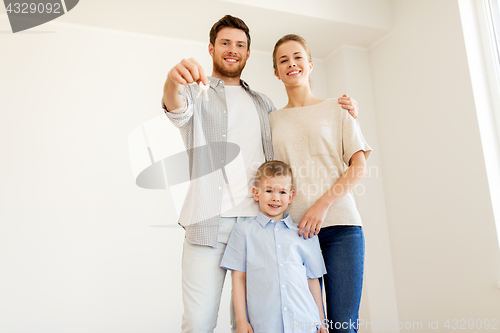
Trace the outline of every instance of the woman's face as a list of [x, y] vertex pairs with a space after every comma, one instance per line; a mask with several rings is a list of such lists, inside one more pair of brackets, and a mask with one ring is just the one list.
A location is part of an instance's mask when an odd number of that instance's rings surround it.
[[307, 53], [301, 44], [295, 41], [287, 41], [278, 47], [276, 54], [277, 71], [275, 71], [276, 77], [282, 81], [287, 86], [294, 86], [306, 84], [309, 85], [309, 75], [313, 67], [313, 63], [308, 61]]

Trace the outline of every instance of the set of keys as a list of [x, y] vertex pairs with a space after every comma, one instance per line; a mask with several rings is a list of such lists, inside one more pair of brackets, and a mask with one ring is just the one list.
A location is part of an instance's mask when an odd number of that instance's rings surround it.
[[199, 87], [200, 89], [197, 95], [196, 94], [196, 98], [199, 98], [202, 93], [203, 92], [204, 92], [204, 96], [206, 101], [207, 101], [208, 103], [209, 99], [208, 95], [209, 85], [205, 85], [204, 83], [200, 81], [199, 83]]

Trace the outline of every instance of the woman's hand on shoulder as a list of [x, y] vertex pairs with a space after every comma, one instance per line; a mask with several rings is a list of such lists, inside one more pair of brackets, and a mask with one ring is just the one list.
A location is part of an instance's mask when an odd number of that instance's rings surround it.
[[358, 118], [358, 113], [359, 107], [358, 109], [357, 101], [350, 97], [346, 94], [343, 95], [343, 96], [338, 99], [338, 103], [341, 104], [342, 108], [346, 109], [353, 118], [356, 119]]
[[328, 329], [326, 327], [322, 327], [316, 332], [321, 333], [328, 333]]
[[304, 239], [310, 238], [319, 233], [323, 222], [330, 206], [320, 198], [306, 213], [300, 222], [298, 226], [299, 230], [299, 236], [304, 237]]

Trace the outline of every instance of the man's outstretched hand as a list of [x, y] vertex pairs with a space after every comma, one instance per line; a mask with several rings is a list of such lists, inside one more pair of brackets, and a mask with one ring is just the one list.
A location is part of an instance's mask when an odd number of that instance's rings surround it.
[[169, 111], [176, 113], [182, 112], [185, 102], [182, 95], [183, 86], [193, 83], [202, 83], [205, 85], [209, 85], [209, 81], [205, 73], [203, 67], [193, 58], [188, 59], [184, 59], [170, 70], [167, 76], [164, 86], [163, 102]]
[[346, 109], [354, 119], [358, 118], [358, 108], [356, 100], [350, 97], [346, 94], [343, 95], [343, 96], [338, 99], [338, 103], [341, 104], [342, 108]]
[[184, 59], [170, 70], [167, 77], [167, 81], [170, 80], [176, 83], [181, 85], [185, 85], [196, 82], [196, 83], [203, 82], [203, 84], [208, 85], [209, 83], [208, 79], [205, 73], [203, 67], [193, 58], [188, 59]]

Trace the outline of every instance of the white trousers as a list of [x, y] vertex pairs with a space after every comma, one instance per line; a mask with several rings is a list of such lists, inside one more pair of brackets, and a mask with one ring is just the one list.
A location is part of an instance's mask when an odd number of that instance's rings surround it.
[[[190, 244], [185, 241], [183, 247], [182, 270], [182, 286], [184, 309], [182, 321], [182, 333], [213, 333], [216, 326], [224, 280], [226, 275], [226, 270], [219, 267], [230, 235], [235, 223], [249, 219], [253, 219], [256, 217], [235, 217], [233, 218], [221, 218], [219, 229], [218, 242], [217, 248]], [[236, 325], [232, 298], [231, 296], [230, 317], [232, 332], [236, 332]]]

